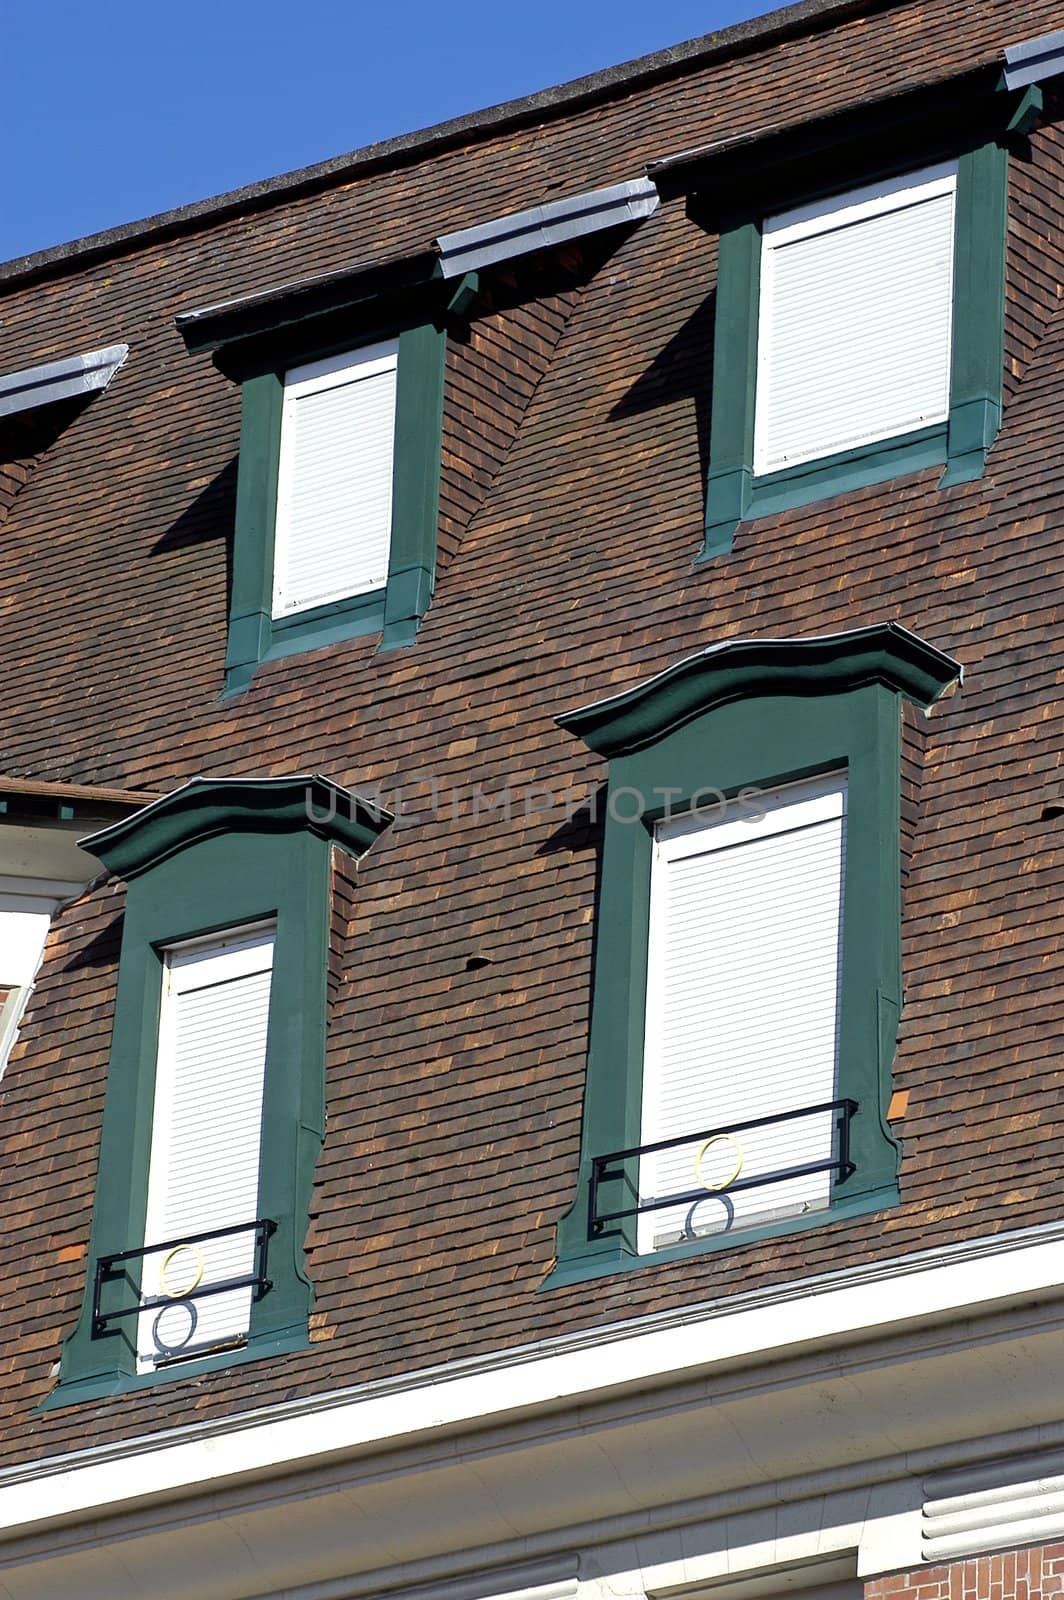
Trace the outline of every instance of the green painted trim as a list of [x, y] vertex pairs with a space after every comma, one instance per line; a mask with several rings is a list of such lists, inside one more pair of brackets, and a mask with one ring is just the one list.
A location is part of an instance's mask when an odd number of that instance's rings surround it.
[[446, 305], [446, 310], [449, 315], [461, 318], [469, 313], [478, 296], [480, 283], [479, 272], [475, 270], [464, 273], [460, 276]]
[[1036, 127], [1044, 112], [1044, 93], [1041, 84], [1031, 83], [1018, 93], [1012, 106], [1006, 126], [1006, 134], [1028, 135]]
[[284, 379], [277, 373], [268, 373], [249, 380], [243, 385], [239, 464], [226, 668], [226, 680], [229, 687], [249, 679], [254, 667], [269, 648], [271, 627], [273, 554]]
[[1002, 411], [1007, 217], [1008, 152], [1001, 144], [987, 143], [960, 156], [958, 169], [952, 366], [947, 469], [940, 483], [945, 486], [981, 478], [987, 455], [1000, 427]]
[[[440, 323], [426, 322], [399, 330], [390, 562], [386, 588], [280, 618], [272, 618], [274, 530], [285, 368], [297, 359], [288, 345], [280, 368], [244, 378], [233, 570], [224, 698], [244, 692], [261, 663], [324, 647], [343, 639], [382, 632], [381, 649], [412, 643], [432, 598], [435, 580], [447, 330]], [[339, 353], [394, 333], [394, 325], [344, 340], [333, 334], [326, 343], [298, 350], [300, 363]]]
[[[281, 340], [294, 333], [300, 349], [306, 347], [306, 329], [330, 323], [380, 321], [383, 306], [402, 300], [409, 308], [412, 301], [429, 314], [440, 305], [442, 287], [435, 276], [440, 262], [436, 251], [426, 250], [404, 257], [366, 262], [352, 270], [347, 268], [214, 307], [177, 315], [175, 322], [189, 353], [215, 351], [215, 362], [223, 371], [244, 368], [266, 349], [272, 353]], [[364, 341], [361, 334], [342, 349]]]
[[153, 1373], [113, 1372], [81, 1379], [61, 1380], [37, 1407], [38, 1411], [47, 1412], [128, 1393], [154, 1388], [158, 1385], [200, 1376], [250, 1362], [267, 1360], [310, 1347], [307, 1329], [304, 1324], [284, 1335], [263, 1338], [236, 1349], [159, 1369]]
[[356, 857], [363, 855], [394, 818], [389, 814], [319, 775], [298, 775], [293, 777], [262, 779], [195, 779], [106, 829], [79, 841], [80, 846], [96, 856], [112, 873], [128, 881], [155, 868], [174, 855], [215, 836], [227, 837], [248, 832], [271, 834], [309, 832], [345, 848]]
[[725, 1234], [706, 1235], [690, 1242], [640, 1256], [620, 1246], [594, 1255], [560, 1257], [539, 1287], [541, 1291], [564, 1287], [625, 1271], [636, 1271], [725, 1249], [738, 1247], [815, 1228], [824, 1229], [866, 1215], [888, 1209], [900, 1202], [900, 1191], [896, 1183], [879, 1191], [836, 1200], [828, 1211], [790, 1217]]
[[[129, 877], [85, 1294], [79, 1322], [64, 1344], [58, 1388], [44, 1403], [48, 1408], [213, 1370], [305, 1344], [313, 1294], [303, 1255], [316, 1159], [324, 1132], [324, 1071], [332, 841], [361, 853], [381, 829], [356, 806], [352, 823], [339, 802], [347, 793], [316, 778], [250, 783], [198, 781], [88, 842], [103, 860]], [[136, 1247], [143, 1241], [153, 1111], [164, 949], [173, 943], [269, 919], [277, 923], [268, 1028], [257, 1214], [277, 1223], [268, 1256], [272, 1290], [253, 1305], [247, 1346], [144, 1375], [136, 1371], [135, 1318], [93, 1339], [91, 1325], [94, 1265], [98, 1256]], [[310, 816], [304, 799], [308, 780], [314, 785]], [[232, 827], [218, 826], [219, 815], [227, 815]], [[277, 799], [275, 814], [265, 801]]]
[[[885, 1119], [900, 1006], [900, 700], [903, 695], [926, 707], [959, 673], [956, 663], [895, 624], [808, 641], [737, 641], [691, 658], [626, 694], [558, 719], [610, 760], [580, 1167], [574, 1204], [558, 1225], [557, 1267], [550, 1284], [791, 1232], [795, 1218], [639, 1257], [632, 1218], [594, 1239], [589, 1236], [589, 1181], [593, 1157], [639, 1144], [653, 831], [655, 821], [690, 810], [709, 789], [731, 795], [845, 767], [848, 775], [848, 815], [840, 995], [838, 1093], [860, 1103], [850, 1131], [855, 1173], [837, 1185], [832, 1215], [878, 1209], [896, 1195], [899, 1148]], [[612, 1180], [631, 1189], [634, 1173]]]
[[[1007, 214], [1007, 151], [1000, 143], [983, 141], [959, 155], [955, 239], [955, 281], [950, 413], [948, 423], [847, 450], [776, 473], [755, 477], [753, 463], [760, 258], [760, 224], [745, 219], [723, 229], [719, 243], [710, 457], [707, 479], [704, 541], [696, 560], [702, 562], [730, 552], [740, 523], [945, 463], [941, 486], [978, 479], [1001, 423], [1004, 350], [1005, 261]], [[863, 181], [896, 173], [896, 161], [866, 172]]]
[[728, 702], [772, 694], [816, 697], [850, 691], [871, 683], [882, 683], [926, 709], [962, 674], [958, 663], [899, 624], [889, 622], [804, 640], [736, 639], [709, 648], [674, 665], [628, 691], [559, 716], [557, 722], [599, 754], [611, 758], [636, 752]]
[[718, 278], [715, 315], [714, 368], [711, 415], [711, 461], [708, 478], [703, 559], [730, 552], [736, 526], [748, 514], [752, 477], [762, 234], [759, 222], [748, 222], [720, 234], [718, 257]]
[[772, 514], [945, 463], [947, 459], [947, 425], [943, 423], [861, 446], [753, 479], [747, 505], [747, 519]]
[[425, 323], [400, 333], [396, 411], [391, 548], [381, 649], [412, 641], [409, 636], [428, 610], [435, 582], [446, 344], [446, 329], [433, 323]]
[[262, 659], [268, 661], [327, 647], [342, 640], [378, 632], [383, 628], [386, 590], [382, 588], [350, 599], [331, 602], [273, 621], [271, 642]]

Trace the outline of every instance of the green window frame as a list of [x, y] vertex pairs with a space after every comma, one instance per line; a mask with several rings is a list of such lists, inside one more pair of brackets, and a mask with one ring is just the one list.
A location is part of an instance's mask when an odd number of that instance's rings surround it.
[[[155, 1385], [306, 1346], [313, 1291], [303, 1260], [315, 1164], [324, 1134], [326, 1009], [332, 848], [361, 857], [392, 819], [319, 776], [256, 780], [197, 780], [84, 842], [85, 847], [128, 886], [84, 1301], [78, 1323], [63, 1346], [58, 1385], [42, 1404], [47, 1409]], [[165, 950], [180, 942], [267, 921], [275, 923], [274, 967], [269, 1006], [257, 1214], [277, 1224], [269, 1245], [270, 1290], [252, 1304], [250, 1330], [245, 1345], [148, 1372], [137, 1372], [135, 1317], [92, 1333], [95, 1264], [99, 1257], [143, 1246]], [[124, 1285], [110, 1285], [100, 1308], [114, 1310]]]
[[399, 328], [393, 472], [391, 541], [388, 576], [385, 588], [276, 618], [272, 616], [275, 526], [285, 372], [294, 366], [349, 352], [396, 335], [396, 327], [360, 331], [359, 337], [293, 345], [290, 340], [264, 367], [243, 376], [240, 446], [225, 680], [226, 695], [246, 689], [260, 663], [328, 645], [344, 638], [381, 632], [383, 649], [412, 644], [432, 597], [435, 582], [446, 344], [444, 323], [431, 320]]
[[[645, 1267], [882, 1209], [898, 1202], [899, 1147], [886, 1121], [901, 1000], [900, 941], [900, 749], [902, 696], [926, 710], [961, 673], [956, 662], [893, 622], [808, 640], [733, 641], [682, 661], [634, 690], [558, 718], [560, 725], [608, 760], [606, 811], [580, 1161], [574, 1203], [558, 1224], [556, 1265], [543, 1287], [558, 1286], [625, 1269]], [[731, 796], [841, 769], [848, 775], [848, 809], [839, 1008], [839, 1095], [859, 1102], [850, 1127], [852, 1174], [836, 1182], [830, 1209], [711, 1235], [639, 1256], [634, 1217], [592, 1232], [590, 1212], [593, 1159], [640, 1145], [644, 1021], [654, 824], [691, 810], [708, 791]], [[602, 1209], [610, 1212], [631, 1203], [634, 1178], [630, 1167], [614, 1179]]]
[[[1008, 152], [1004, 143], [992, 138], [958, 153], [949, 420], [756, 477], [753, 468], [762, 231], [762, 216], [733, 216], [720, 232], [716, 299], [710, 451], [702, 560], [729, 553], [740, 523], [939, 464], [945, 465], [941, 487], [981, 478], [988, 453], [1001, 425], [1003, 383]], [[845, 184], [826, 189], [808, 188], [791, 204], [853, 189], [852, 175]], [[864, 182], [912, 170], [908, 163], [867, 173]]]

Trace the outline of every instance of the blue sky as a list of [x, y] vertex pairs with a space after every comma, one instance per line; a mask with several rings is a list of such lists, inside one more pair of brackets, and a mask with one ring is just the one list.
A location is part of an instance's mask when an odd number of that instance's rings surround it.
[[423, 0], [181, 0], [0, 0], [0, 59], [5, 63], [0, 122], [6, 158], [0, 205], [0, 260], [127, 222], [591, 72], [775, 8], [774, 0], [556, 0], [462, 0], [458, 5]]

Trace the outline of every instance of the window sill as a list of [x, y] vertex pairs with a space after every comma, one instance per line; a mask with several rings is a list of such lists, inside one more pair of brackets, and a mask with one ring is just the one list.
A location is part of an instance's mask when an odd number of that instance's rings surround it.
[[786, 1217], [733, 1232], [714, 1234], [640, 1256], [616, 1238], [588, 1244], [586, 1251], [561, 1257], [539, 1287], [541, 1291], [560, 1288], [621, 1272], [631, 1272], [751, 1244], [816, 1228], [824, 1229], [859, 1216], [888, 1209], [900, 1203], [900, 1193], [895, 1183], [848, 1198], [840, 1198], [830, 1208], [801, 1216]]
[[[759, 477], [749, 475], [745, 485], [734, 481], [746, 468], [717, 476], [710, 474], [705, 545], [697, 560], [701, 562], [730, 551], [735, 528], [763, 516], [770, 515], [935, 466], [945, 466], [948, 459], [948, 423], [941, 424], [838, 453]], [[742, 505], [742, 514], [737, 517], [730, 508]]]
[[259, 1336], [252, 1334], [245, 1345], [147, 1372], [132, 1373], [112, 1370], [60, 1383], [39, 1403], [37, 1410], [44, 1412], [118, 1395], [151, 1389], [162, 1383], [198, 1377], [252, 1361], [271, 1358], [309, 1348], [310, 1343], [306, 1325], [272, 1331]]
[[[329, 603], [266, 621], [269, 642], [264, 649], [248, 649], [246, 660], [230, 660], [226, 667], [226, 683], [222, 698], [241, 692], [248, 687], [256, 670], [262, 663], [323, 648], [349, 638], [363, 636], [382, 631], [385, 622], [386, 590], [382, 588], [369, 593]], [[262, 633], [263, 623], [256, 617], [256, 632]]]
[[367, 593], [331, 602], [271, 619], [271, 643], [262, 659], [269, 660], [281, 656], [323, 647], [338, 640], [380, 631], [384, 623], [386, 591], [383, 587]]

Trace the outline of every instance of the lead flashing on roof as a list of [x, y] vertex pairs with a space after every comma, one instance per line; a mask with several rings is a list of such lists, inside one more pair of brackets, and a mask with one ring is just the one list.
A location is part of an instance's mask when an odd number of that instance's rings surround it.
[[104, 390], [129, 354], [129, 345], [120, 344], [0, 376], [0, 418], [55, 402]]
[[660, 201], [654, 181], [644, 177], [557, 200], [439, 237], [436, 241], [443, 278], [449, 278], [611, 227], [641, 221], [653, 213]]
[[740, 637], [714, 644], [668, 667], [631, 688], [555, 717], [559, 726], [581, 739], [589, 748], [608, 759], [637, 751], [698, 716], [736, 699], [769, 694], [793, 694], [847, 691], [873, 683], [885, 684], [926, 711], [964, 673], [961, 664], [898, 623], [866, 625], [834, 634], [789, 639]]
[[1005, 53], [1005, 84], [1008, 90], [1023, 88], [1064, 72], [1064, 30], [1055, 32], [1007, 47]]

